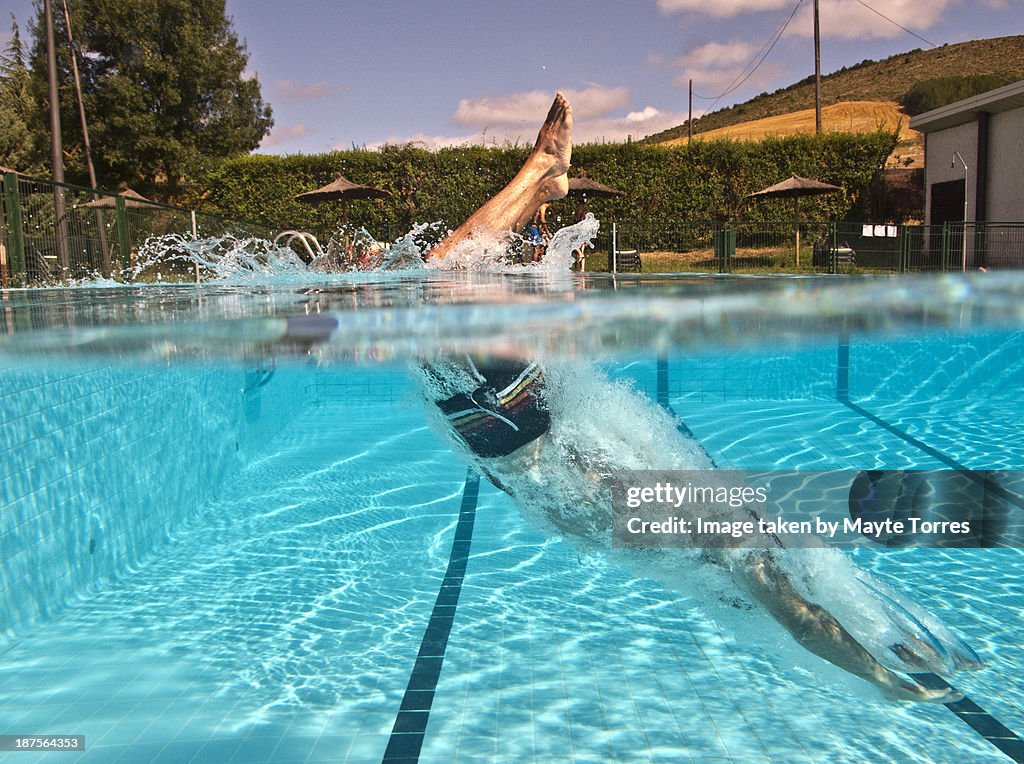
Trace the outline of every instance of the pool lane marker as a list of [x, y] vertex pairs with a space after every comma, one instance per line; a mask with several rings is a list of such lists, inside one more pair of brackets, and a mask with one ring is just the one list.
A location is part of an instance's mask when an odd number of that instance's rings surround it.
[[[951, 468], [965, 473], [974, 480], [983, 481], [982, 477], [962, 464], [899, 428], [849, 400], [850, 345], [848, 336], [841, 336], [837, 349], [837, 374], [836, 397], [838, 401], [856, 413]], [[943, 704], [982, 737], [1017, 764], [1024, 764], [1024, 740], [965, 695], [961, 701]], [[910, 674], [913, 678], [928, 689], [945, 689], [953, 687], [939, 676], [932, 672]], [[987, 489], [994, 491], [1002, 498], [1020, 508], [1024, 508], [1020, 497], [1007, 491], [998, 485], [986, 484]]]
[[[966, 696], [961, 700], [944, 704], [948, 709], [1006, 756], [1018, 764], [1024, 764], [1024, 741], [1011, 730], [1001, 723], [968, 697]], [[910, 676], [927, 688], [940, 690], [952, 687], [947, 681], [932, 673], [915, 673]]]
[[668, 371], [667, 358], [663, 356], [658, 356], [656, 370], [656, 399], [658, 404], [671, 416], [675, 419], [677, 431], [694, 442], [707, 458], [712, 467], [718, 470], [719, 466], [714, 458], [670, 405], [668, 389]]
[[416, 659], [383, 759], [387, 764], [414, 764], [418, 761], [430, 712], [467, 566], [478, 500], [480, 476], [470, 467], [467, 472], [458, 521], [447, 568]]
[[[1010, 759], [1018, 764], [1024, 764], [1024, 740], [965, 695], [962, 700], [943, 704], [982, 737]], [[874, 422], [893, 434], [955, 469], [969, 471], [957, 462], [849, 401], [849, 344], [841, 341], [838, 354], [837, 399], [857, 413]], [[693, 434], [677, 415], [669, 403], [667, 361], [664, 357], [657, 357], [657, 402], [668, 412], [677, 419], [679, 432], [696, 440]], [[947, 689], [953, 686], [936, 674], [928, 672], [910, 674], [913, 678], [928, 689]]]
[[[849, 400], [850, 345], [848, 337], [842, 336], [838, 344], [836, 399], [856, 413], [951, 468], [965, 473], [973, 479], [984, 480], [967, 467], [943, 453]], [[1024, 740], [965, 695], [962, 700], [943, 704], [982, 737], [1017, 764], [1024, 764]], [[948, 689], [953, 686], [934, 673], [924, 672], [910, 675], [927, 689]], [[994, 490], [1004, 499], [1022, 508], [1021, 498], [1005, 490], [1001, 486], [987, 484], [987, 490]]]

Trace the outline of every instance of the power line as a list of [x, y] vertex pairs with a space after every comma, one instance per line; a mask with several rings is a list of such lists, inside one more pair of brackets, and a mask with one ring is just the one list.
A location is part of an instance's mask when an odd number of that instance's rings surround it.
[[[719, 101], [739, 88], [753, 75], [771, 52], [792, 21], [799, 7], [803, 4], [804, 0], [798, 0], [789, 16], [781, 26], [768, 40], [723, 92], [715, 97], [704, 96], [694, 93], [695, 96], [704, 100], [713, 100], [712, 104], [708, 107], [708, 111], [712, 111]], [[743, 76], [746, 71], [753, 63], [753, 68]]]
[[896, 26], [905, 32], [911, 35], [933, 47], [939, 47], [938, 45], [928, 40], [922, 36], [903, 26], [876, 9], [872, 7], [862, 0], [857, 0], [858, 3], [882, 18]]
[[[937, 44], [930, 41], [918, 34], [896, 22], [870, 6], [862, 0], [857, 0], [858, 3], [898, 27], [902, 30], [926, 43], [934, 48], [940, 47]], [[1012, 84], [1017, 81], [1005, 75], [998, 73], [992, 73], [993, 76], [1009, 84]]]

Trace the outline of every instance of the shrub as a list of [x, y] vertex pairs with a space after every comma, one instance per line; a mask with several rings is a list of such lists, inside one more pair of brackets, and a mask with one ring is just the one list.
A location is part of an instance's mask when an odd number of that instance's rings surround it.
[[997, 74], [936, 78], [920, 81], [910, 88], [903, 97], [902, 102], [905, 109], [910, 115], [917, 115], [996, 88], [1011, 82], [1013, 78]]
[[[529, 152], [527, 147], [486, 148], [477, 145], [431, 151], [410, 145], [387, 147], [379, 151], [355, 150], [313, 155], [270, 156], [256, 155], [226, 160], [205, 178], [204, 205], [227, 216], [250, 220], [280, 229], [297, 228], [324, 235], [336, 229], [346, 208], [348, 223], [363, 226], [380, 238], [392, 238], [409, 230], [414, 223], [438, 221], [453, 228], [512, 178]], [[839, 185], [845, 192], [802, 201], [802, 215], [809, 219], [855, 218], [866, 214], [869, 185], [896, 144], [895, 133], [879, 132], [868, 134], [834, 134], [773, 138], [758, 142], [695, 140], [691, 146], [649, 146], [636, 143], [580, 145], [574, 148], [572, 175], [585, 175], [627, 193], [622, 197], [591, 200], [590, 208], [600, 220], [717, 221], [740, 219], [791, 222], [793, 205], [775, 201], [746, 203], [745, 195], [796, 174]], [[355, 183], [385, 188], [393, 193], [391, 199], [310, 206], [294, 201], [293, 196], [331, 182], [340, 172]], [[564, 222], [572, 220], [573, 202], [559, 201], [552, 212]]]

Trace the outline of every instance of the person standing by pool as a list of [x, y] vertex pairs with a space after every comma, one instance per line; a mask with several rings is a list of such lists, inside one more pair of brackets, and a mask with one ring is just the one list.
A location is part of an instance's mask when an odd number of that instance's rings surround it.
[[535, 214], [527, 231], [528, 243], [533, 247], [532, 262], [539, 262], [543, 257], [547, 245], [551, 238], [551, 233], [546, 221], [546, 213], [551, 203], [545, 202], [540, 206]]

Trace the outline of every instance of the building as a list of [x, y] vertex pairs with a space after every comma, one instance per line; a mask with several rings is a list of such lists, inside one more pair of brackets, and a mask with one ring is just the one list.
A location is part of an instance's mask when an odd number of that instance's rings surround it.
[[1024, 80], [914, 116], [909, 127], [925, 134], [925, 224], [941, 225], [947, 222], [1002, 223], [1024, 221], [1024, 120]]

